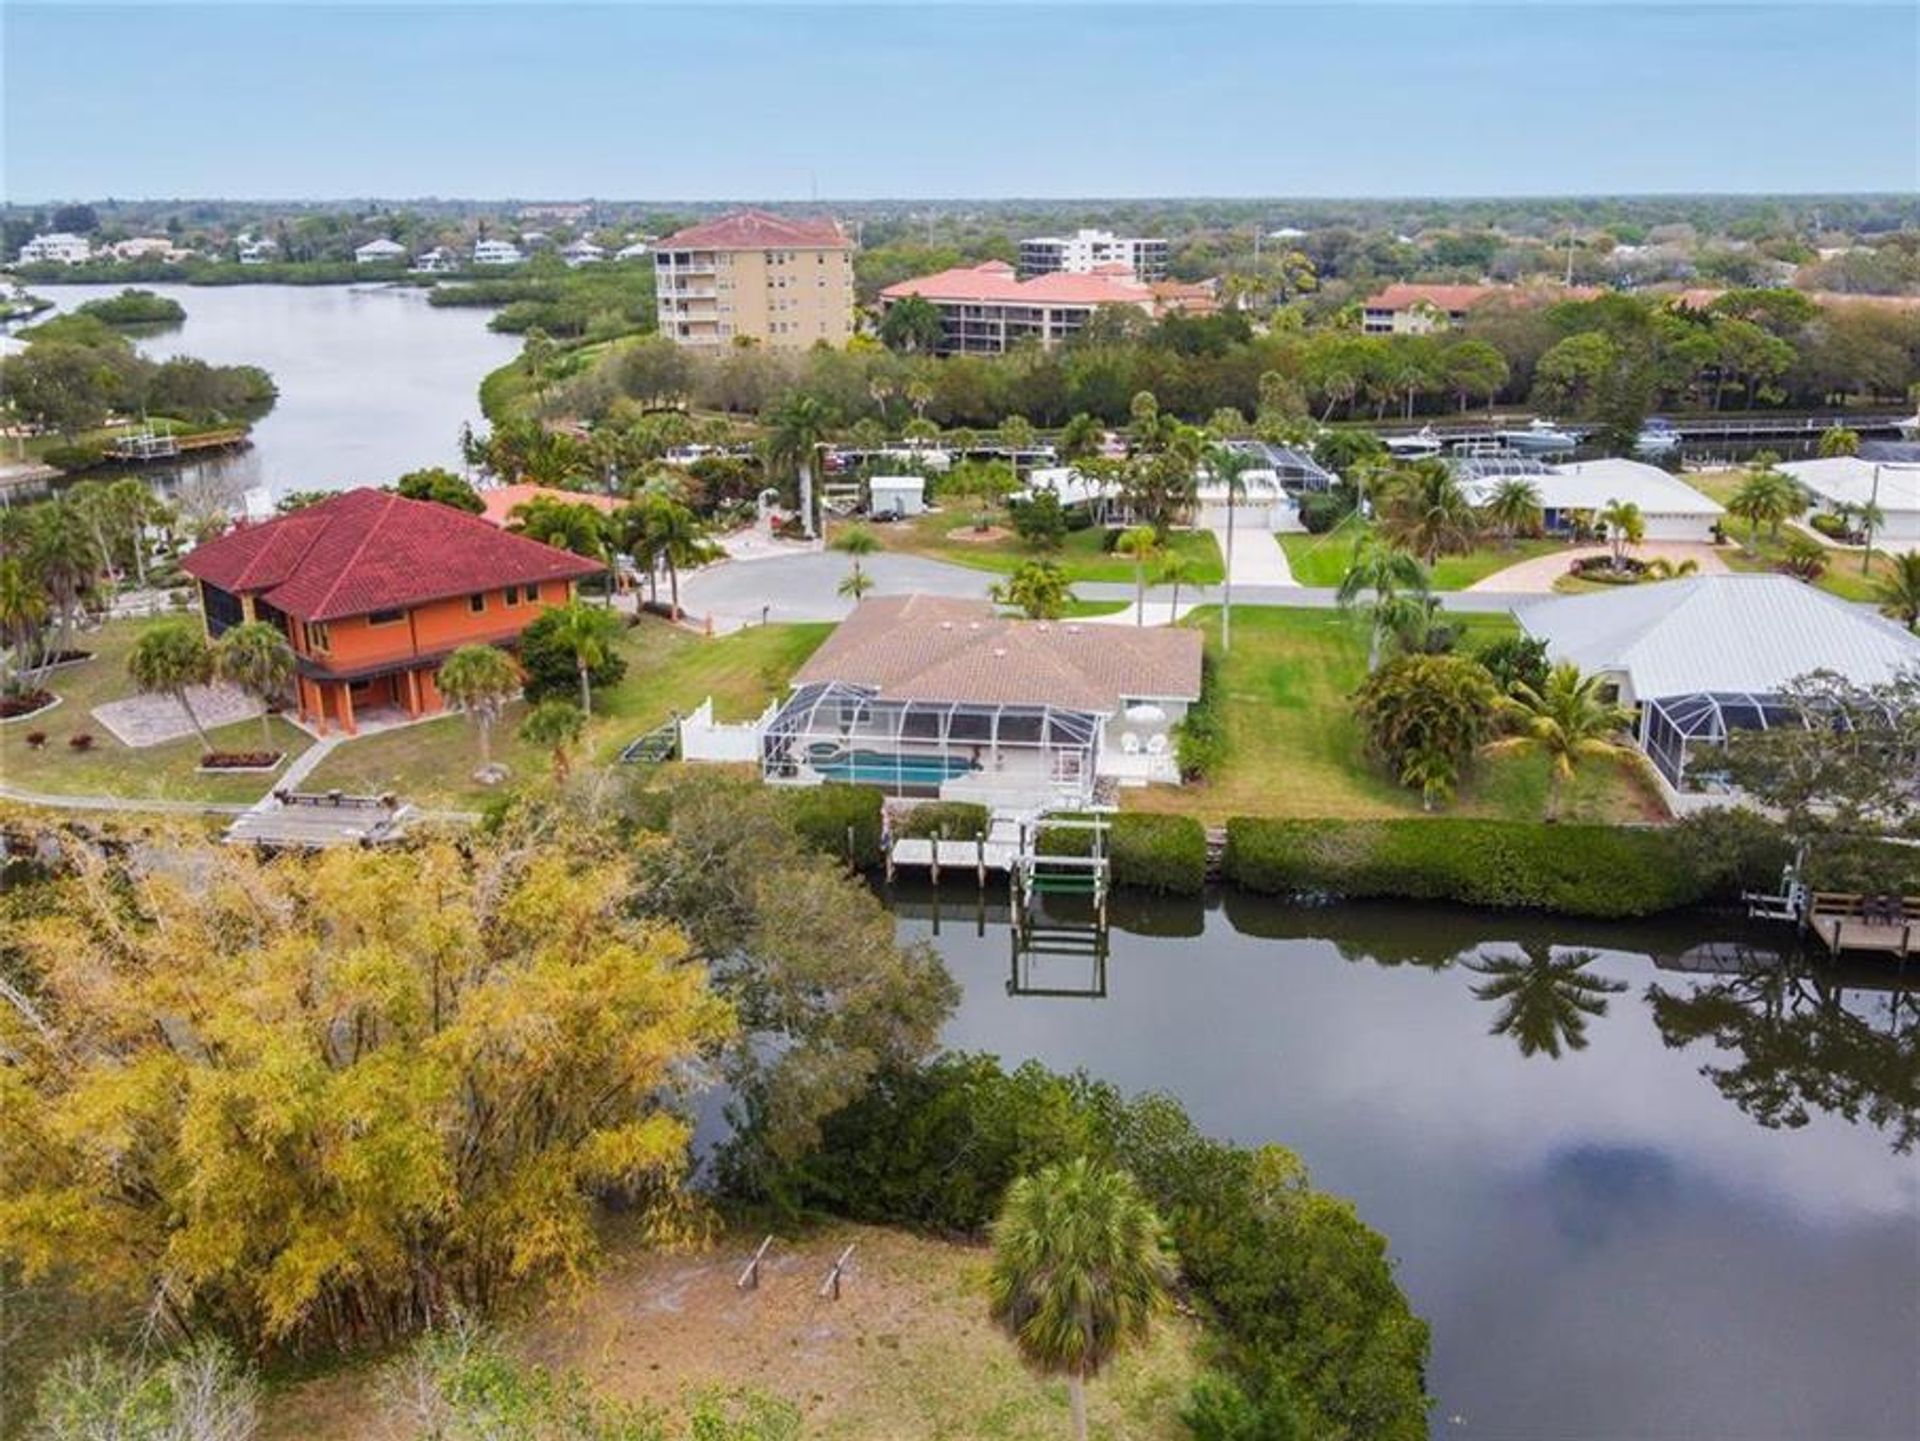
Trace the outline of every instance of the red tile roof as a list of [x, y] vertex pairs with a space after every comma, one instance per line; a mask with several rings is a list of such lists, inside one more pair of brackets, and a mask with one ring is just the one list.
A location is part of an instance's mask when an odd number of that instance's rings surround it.
[[491, 487], [478, 492], [485, 506], [481, 518], [493, 525], [504, 528], [509, 525], [517, 508], [535, 499], [545, 498], [571, 504], [585, 504], [604, 514], [609, 514], [620, 508], [620, 501], [608, 496], [568, 490], [524, 482]]
[[198, 547], [181, 562], [186, 572], [232, 594], [256, 594], [278, 609], [301, 620], [328, 621], [516, 584], [578, 579], [598, 573], [602, 567], [579, 556], [496, 528], [479, 516], [431, 502], [411, 500], [373, 489], [356, 489], [264, 523], [241, 526]]
[[807, 249], [849, 249], [852, 244], [830, 218], [788, 218], [757, 210], [745, 210], [683, 229], [654, 243], [654, 251], [701, 249], [718, 250], [784, 248]]
[[1421, 301], [1447, 313], [1463, 312], [1497, 295], [1525, 301], [1591, 300], [1603, 293], [1594, 287], [1525, 287], [1484, 284], [1392, 283], [1366, 300], [1363, 305], [1370, 310], [1407, 310]]
[[883, 299], [897, 299], [912, 295], [936, 301], [964, 303], [997, 303], [1078, 305], [1123, 304], [1150, 307], [1154, 300], [1153, 291], [1123, 266], [1120, 273], [1049, 273], [1022, 281], [1011, 265], [991, 260], [976, 266], [956, 268], [890, 285], [881, 291]]

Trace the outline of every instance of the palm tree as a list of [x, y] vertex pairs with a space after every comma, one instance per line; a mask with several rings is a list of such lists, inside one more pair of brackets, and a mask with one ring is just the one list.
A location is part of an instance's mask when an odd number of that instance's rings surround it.
[[1136, 623], [1144, 626], [1144, 597], [1148, 564], [1160, 554], [1161, 546], [1158, 534], [1152, 526], [1133, 526], [1122, 532], [1116, 540], [1113, 548], [1116, 553], [1132, 556], [1134, 562], [1136, 581]]
[[1356, 546], [1353, 562], [1342, 579], [1336, 597], [1342, 610], [1356, 607], [1363, 595], [1369, 595], [1370, 636], [1368, 674], [1378, 669], [1382, 638], [1400, 618], [1410, 601], [1424, 605], [1430, 588], [1427, 574], [1415, 556], [1372, 537], [1363, 538]]
[[550, 611], [554, 642], [572, 654], [575, 661], [580, 691], [580, 709], [584, 716], [591, 716], [591, 672], [605, 664], [622, 629], [619, 618], [609, 612], [574, 601]]
[[8, 692], [11, 672], [25, 669], [24, 663], [29, 648], [47, 617], [49, 610], [46, 594], [32, 579], [21, 560], [13, 556], [0, 557], [0, 653], [0, 693]]
[[1066, 1379], [1076, 1441], [1086, 1438], [1085, 1382], [1129, 1345], [1143, 1341], [1173, 1279], [1173, 1268], [1163, 1247], [1161, 1222], [1129, 1176], [1080, 1158], [1014, 1181], [993, 1229], [993, 1259], [989, 1279], [990, 1315], [1013, 1339], [1023, 1359], [1042, 1375]]
[[1778, 537], [1780, 524], [1802, 508], [1799, 489], [1789, 476], [1767, 467], [1752, 472], [1729, 500], [1726, 509], [1749, 523], [1749, 550], [1757, 539], [1758, 526], [1766, 524], [1774, 538]]
[[1485, 517], [1499, 529], [1504, 543], [1510, 547], [1518, 534], [1534, 532], [1541, 525], [1543, 516], [1540, 493], [1535, 482], [1516, 476], [1504, 479], [1498, 484], [1484, 507]]
[[1517, 725], [1517, 734], [1494, 743], [1493, 749], [1538, 750], [1548, 757], [1550, 765], [1549, 819], [1558, 819], [1563, 786], [1584, 760], [1618, 756], [1630, 749], [1616, 737], [1632, 723], [1631, 712], [1602, 695], [1602, 679], [1597, 675], [1583, 675], [1571, 661], [1555, 664], [1540, 690], [1518, 681], [1504, 707]]
[[[470, 644], [456, 649], [439, 668], [437, 682], [440, 692], [455, 709], [473, 717], [478, 730], [482, 773], [491, 772], [491, 732], [509, 700], [520, 690], [521, 676], [510, 655], [493, 646]], [[593, 614], [587, 607], [578, 608]]]
[[27, 549], [27, 565], [49, 597], [58, 620], [57, 643], [46, 654], [51, 660], [70, 649], [81, 598], [95, 581], [100, 563], [91, 535], [79, 514], [62, 499], [38, 506]]
[[1889, 570], [1875, 583], [1875, 598], [1884, 614], [1899, 620], [1911, 630], [1920, 628], [1920, 551], [1910, 551], [1891, 557]]
[[1169, 550], [1160, 561], [1155, 574], [1156, 583], [1172, 585], [1169, 615], [1169, 624], [1177, 619], [1179, 594], [1183, 584], [1190, 584], [1196, 590], [1205, 589], [1198, 579], [1199, 565], [1193, 556], [1183, 551]]
[[773, 429], [768, 442], [768, 457], [773, 464], [791, 466], [797, 474], [800, 507], [804, 534], [809, 540], [816, 536], [813, 494], [813, 466], [817, 451], [827, 438], [830, 416], [823, 403], [811, 395], [792, 393], [768, 416]]
[[520, 737], [530, 743], [550, 750], [555, 781], [565, 781], [569, 772], [571, 747], [577, 743], [585, 729], [586, 718], [579, 708], [567, 700], [555, 697], [543, 701], [532, 709], [520, 727]]
[[1470, 551], [1480, 528], [1477, 514], [1447, 463], [1436, 460], [1425, 460], [1395, 469], [1382, 478], [1380, 490], [1381, 531], [1391, 540], [1420, 557], [1430, 567], [1442, 553]]
[[1862, 575], [1871, 575], [1875, 533], [1884, 526], [1886, 519], [1885, 513], [1875, 500], [1870, 499], [1855, 507], [1856, 520], [1863, 537]]
[[1253, 454], [1217, 444], [1208, 451], [1207, 464], [1212, 474], [1225, 488], [1227, 507], [1225, 573], [1223, 582], [1222, 641], [1223, 653], [1231, 649], [1232, 593], [1232, 579], [1235, 543], [1235, 517], [1239, 502], [1245, 492], [1245, 473], [1257, 463]]
[[704, 527], [693, 511], [677, 500], [662, 496], [648, 497], [643, 507], [642, 532], [649, 563], [664, 562], [669, 576], [671, 614], [676, 621], [682, 615], [678, 597], [678, 574], [682, 566], [699, 565], [714, 553], [706, 541]]
[[538, 496], [515, 507], [506, 527], [510, 531], [598, 562], [606, 569], [608, 576], [606, 605], [611, 608], [617, 583], [617, 561], [609, 519], [583, 501], [564, 501], [548, 496]]
[[128, 476], [114, 482], [108, 487], [107, 500], [114, 517], [115, 527], [131, 551], [137, 583], [144, 589], [146, 582], [147, 543], [146, 532], [149, 524], [159, 521], [165, 509], [147, 484], [136, 477]]
[[1645, 537], [1645, 524], [1643, 515], [1636, 502], [1612, 500], [1599, 513], [1597, 520], [1606, 529], [1612, 554], [1611, 565], [1615, 573], [1624, 569], [1626, 548], [1639, 544]]
[[220, 637], [213, 647], [213, 673], [260, 701], [262, 708], [261, 720], [265, 749], [273, 747], [269, 709], [285, 695], [295, 673], [295, 656], [283, 632], [270, 622], [255, 620], [233, 626]]
[[1016, 607], [1029, 619], [1056, 619], [1062, 614], [1069, 596], [1068, 582], [1059, 566], [1047, 561], [1023, 562], [1003, 583], [994, 584], [991, 591], [992, 599], [998, 604]]
[[1575, 950], [1556, 957], [1550, 949], [1542, 951], [1523, 950], [1521, 955], [1478, 958], [1465, 963], [1469, 969], [1488, 978], [1471, 989], [1477, 999], [1501, 1004], [1489, 1034], [1513, 1036], [1523, 1057], [1542, 1053], [1558, 1059], [1564, 1045], [1569, 1051], [1587, 1048], [1586, 1021], [1606, 1014], [1608, 996], [1626, 991], [1626, 982], [1587, 973], [1586, 969], [1597, 957], [1592, 950]]
[[1688, 558], [1676, 561], [1666, 557], [1656, 557], [1646, 563], [1646, 574], [1654, 578], [1663, 580], [1689, 576], [1697, 573], [1700, 565], [1696, 559]]
[[832, 548], [850, 556], [852, 563], [852, 571], [839, 588], [840, 593], [858, 600], [871, 588], [873, 581], [863, 571], [862, 558], [876, 552], [880, 547], [878, 540], [867, 526], [855, 524], [847, 527], [830, 542]]
[[213, 663], [212, 652], [199, 628], [188, 620], [165, 621], [142, 632], [128, 658], [128, 674], [142, 693], [171, 695], [178, 702], [205, 749], [211, 752], [212, 744], [190, 702], [187, 688], [204, 684], [212, 677]]

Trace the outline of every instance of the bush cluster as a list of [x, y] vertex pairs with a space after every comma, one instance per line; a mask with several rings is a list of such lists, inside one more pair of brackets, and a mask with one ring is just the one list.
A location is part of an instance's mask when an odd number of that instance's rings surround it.
[[[1179, 895], [1199, 895], [1205, 888], [1207, 865], [1207, 845], [1204, 827], [1191, 816], [1128, 813], [1114, 816], [1108, 834], [1112, 881], [1116, 887]], [[1091, 833], [1085, 830], [1054, 829], [1043, 831], [1038, 845], [1044, 854], [1085, 855], [1091, 850]]]
[[1277, 820], [1241, 817], [1229, 821], [1224, 874], [1246, 890], [1271, 894], [1325, 894], [1348, 899], [1387, 898], [1446, 901], [1500, 908], [1539, 909], [1567, 915], [1605, 918], [1647, 915], [1704, 900], [1710, 888], [1674, 835], [1663, 831], [1461, 819], [1415, 819], [1366, 822]]
[[979, 1232], [991, 1220], [1013, 1178], [1082, 1155], [1129, 1171], [1166, 1221], [1190, 1295], [1223, 1344], [1212, 1351], [1226, 1371], [1221, 1383], [1254, 1396], [1282, 1398], [1303, 1435], [1415, 1440], [1427, 1435], [1422, 1376], [1429, 1335], [1395, 1284], [1384, 1238], [1366, 1226], [1346, 1202], [1313, 1190], [1298, 1158], [1278, 1146], [1249, 1149], [1206, 1138], [1174, 1100], [1153, 1094], [1130, 1099], [1083, 1074], [1059, 1075], [1031, 1062], [1009, 1073], [990, 1055], [948, 1055], [920, 1069], [884, 1071], [859, 1099], [824, 1123], [822, 1146], [781, 1175], [776, 1188], [784, 1203], [877, 1223], [908, 1224], [935, 1231]]
[[881, 819], [883, 792], [872, 786], [832, 783], [781, 791], [791, 824], [805, 842], [824, 852], [845, 859], [858, 868], [872, 868], [881, 864]]
[[986, 806], [975, 803], [952, 801], [933, 801], [914, 806], [902, 819], [896, 828], [896, 833], [904, 838], [929, 839], [969, 840], [988, 831], [992, 816]]
[[1201, 692], [1178, 726], [1176, 737], [1176, 753], [1182, 779], [1190, 781], [1209, 779], [1218, 772], [1227, 755], [1227, 740], [1224, 719], [1219, 702], [1218, 665], [1211, 652], [1203, 654]]

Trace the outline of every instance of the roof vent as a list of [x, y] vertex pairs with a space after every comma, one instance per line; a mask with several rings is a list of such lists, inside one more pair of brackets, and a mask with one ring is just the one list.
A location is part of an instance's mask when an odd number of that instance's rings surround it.
[[944, 631], [950, 631], [953, 627], [953, 623], [950, 621], [942, 621], [940, 624], [940, 628]]
[[1070, 624], [1065, 627], [1067, 633], [1073, 635], [1077, 635], [1081, 633], [1081, 627], [1076, 624]]
[[978, 632], [981, 628], [981, 623], [978, 621], [973, 621], [969, 623], [969, 629]]
[[1051, 628], [1050, 623], [1042, 619], [1038, 624], [1037, 628], [1039, 632], [1043, 633], [1048, 632]]
[[1006, 647], [995, 647], [991, 654], [996, 658], [1004, 658], [1008, 653]]

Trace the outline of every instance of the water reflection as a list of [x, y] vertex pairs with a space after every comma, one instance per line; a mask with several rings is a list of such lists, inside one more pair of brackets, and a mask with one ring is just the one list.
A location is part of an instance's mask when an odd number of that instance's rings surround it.
[[1583, 1050], [1587, 1047], [1587, 1020], [1605, 1016], [1608, 996], [1627, 991], [1628, 983], [1588, 972], [1598, 953], [1583, 949], [1557, 954], [1550, 948], [1535, 947], [1512, 954], [1475, 955], [1462, 961], [1466, 968], [1488, 979], [1471, 988], [1475, 998], [1500, 1006], [1489, 1033], [1514, 1038], [1522, 1056], [1560, 1057], [1562, 1049]]
[[[904, 935], [932, 937], [964, 989], [947, 1041], [1176, 1096], [1206, 1131], [1247, 1143], [1283, 1142], [1386, 1234], [1413, 1304], [1433, 1323], [1436, 1433], [1508, 1437], [1661, 1435], [1906, 1437], [1920, 1433], [1912, 1341], [1920, 1332], [1920, 1175], [1907, 1151], [1920, 1124], [1914, 1067], [1920, 999], [1891, 969], [1839, 970], [1797, 952], [1791, 932], [1701, 916], [1609, 924], [1383, 905], [1300, 908], [1237, 894], [1175, 903], [1128, 897], [1112, 906], [1110, 950], [1097, 976], [1052, 956], [1018, 970], [1003, 893], [950, 887], [944, 898], [902, 884], [891, 893]], [[1079, 988], [1093, 1003], [1046, 994]]]
[[1920, 998], [1899, 974], [1863, 967], [1840, 968], [1813, 960], [1763, 962], [1749, 953], [1738, 957], [1738, 974], [1684, 991], [1653, 983], [1645, 994], [1654, 1022], [1667, 1046], [1683, 1050], [1701, 1043], [1711, 1057], [1699, 1069], [1722, 1094], [1764, 1127], [1805, 1127], [1814, 1111], [1831, 1113], [1885, 1132], [1895, 1153], [1909, 1155], [1920, 1132]]

